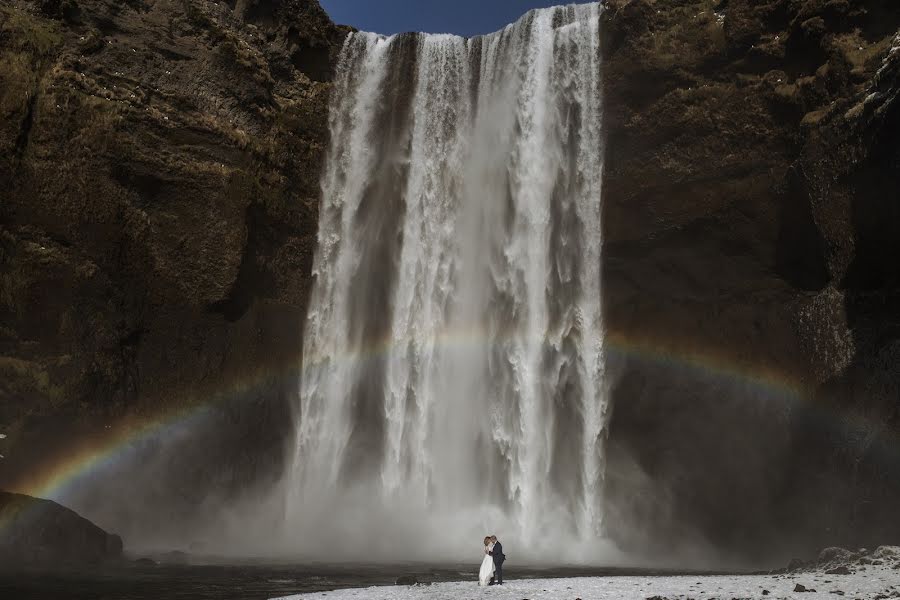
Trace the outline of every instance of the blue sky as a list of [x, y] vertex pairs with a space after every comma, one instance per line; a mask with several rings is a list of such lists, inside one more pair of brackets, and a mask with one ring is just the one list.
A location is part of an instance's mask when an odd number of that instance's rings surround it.
[[454, 33], [467, 36], [493, 32], [514, 21], [530, 9], [569, 3], [574, 0], [320, 0], [321, 4], [336, 23], [350, 25], [362, 30], [388, 34], [409, 31], [423, 31], [431, 33]]

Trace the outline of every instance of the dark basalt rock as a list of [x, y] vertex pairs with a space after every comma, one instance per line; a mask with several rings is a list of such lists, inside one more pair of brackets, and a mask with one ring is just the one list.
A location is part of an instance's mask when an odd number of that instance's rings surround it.
[[138, 567], [154, 567], [159, 565], [155, 560], [145, 557], [140, 557], [142, 558], [135, 559], [132, 564]]
[[603, 20], [605, 103], [604, 257], [603, 274], [613, 406], [608, 452], [607, 501], [609, 531], [624, 545], [669, 554], [678, 546], [730, 548], [768, 564], [830, 545], [870, 544], [899, 537], [900, 461], [895, 460], [900, 422], [896, 408], [900, 390], [900, 262], [900, 221], [895, 191], [900, 185], [900, 52], [890, 50], [899, 45], [900, 9], [889, 1], [737, 0], [716, 3], [667, 0], [609, 0]]
[[0, 3], [0, 353], [0, 422], [7, 434], [0, 463], [0, 485], [14, 486], [70, 447], [102, 440], [125, 421], [154, 421], [205, 407], [203, 419], [194, 419], [194, 439], [149, 446], [133, 485], [98, 491], [80, 504], [95, 506], [125, 489], [144, 489], [113, 515], [123, 524], [154, 533], [184, 535], [183, 522], [196, 523], [191, 512], [215, 495], [223, 500], [279, 476], [291, 414], [318, 217], [318, 183], [327, 135], [328, 77], [345, 31], [334, 26], [315, 0], [114, 2], [107, 0]]
[[819, 554], [818, 559], [819, 564], [825, 564], [835, 562], [847, 562], [851, 560], [855, 557], [854, 553], [844, 548], [836, 547], [824, 548]]
[[123, 547], [122, 539], [117, 535], [110, 534], [72, 511], [51, 501], [0, 491], [0, 564], [4, 570], [21, 566], [58, 567], [97, 564], [121, 559]]
[[807, 562], [801, 559], [797, 558], [793, 558], [788, 564], [787, 569], [789, 571], [798, 571], [804, 569], [808, 564]]

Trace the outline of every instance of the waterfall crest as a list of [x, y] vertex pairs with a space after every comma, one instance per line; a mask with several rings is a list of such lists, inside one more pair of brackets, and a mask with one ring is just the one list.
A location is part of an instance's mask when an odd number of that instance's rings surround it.
[[[597, 3], [536, 10], [496, 34], [469, 39], [449, 35], [352, 33], [345, 42], [336, 75], [330, 111], [331, 146], [324, 176], [315, 276], [304, 340], [304, 363], [296, 422], [296, 457], [289, 483], [287, 532], [305, 550], [340, 547], [347, 557], [465, 558], [476, 551], [484, 534], [497, 533], [517, 558], [538, 558], [579, 541], [589, 544], [603, 536], [602, 490], [607, 402], [600, 275], [602, 146], [599, 23], [600, 7]], [[428, 538], [430, 550], [410, 551], [412, 539]]]

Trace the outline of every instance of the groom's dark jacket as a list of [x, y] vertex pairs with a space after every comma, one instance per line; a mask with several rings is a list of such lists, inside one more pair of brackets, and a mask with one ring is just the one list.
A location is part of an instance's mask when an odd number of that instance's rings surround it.
[[491, 552], [490, 553], [493, 558], [494, 564], [502, 564], [505, 560], [506, 556], [503, 552], [502, 544], [498, 540], [495, 544]]

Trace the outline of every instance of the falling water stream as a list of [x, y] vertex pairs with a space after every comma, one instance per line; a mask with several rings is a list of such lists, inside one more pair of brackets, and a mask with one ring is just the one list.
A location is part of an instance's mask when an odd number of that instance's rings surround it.
[[497, 533], [512, 556], [537, 558], [600, 540], [603, 528], [602, 492], [607, 401], [600, 277], [602, 138], [599, 30], [599, 4], [534, 10], [498, 33], [469, 39], [448, 35], [351, 33], [344, 42], [332, 94], [330, 117], [331, 146], [324, 176], [314, 285], [305, 332], [304, 363], [296, 422], [296, 457], [289, 483], [287, 533], [309, 552], [326, 547], [351, 556], [476, 556], [482, 535]]

